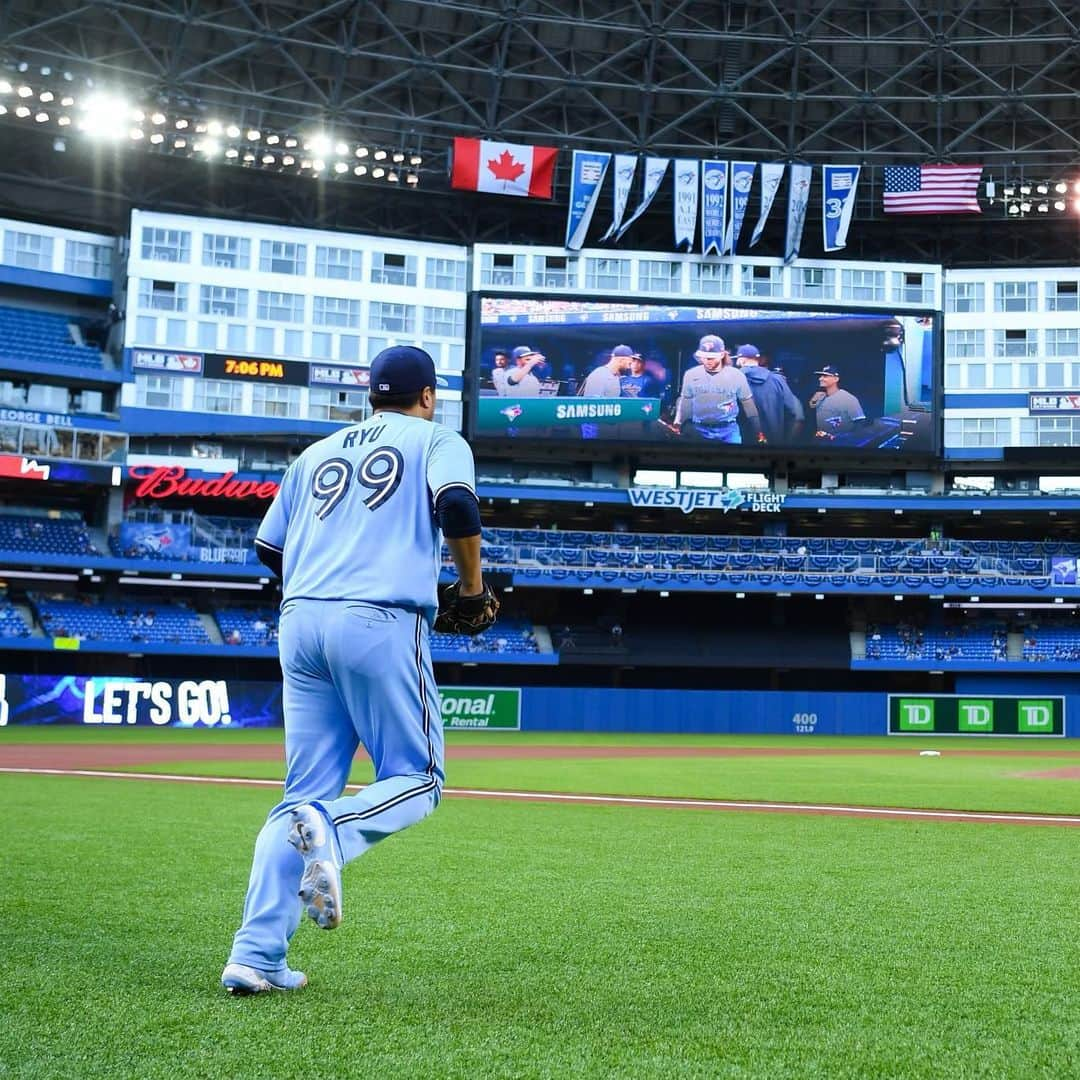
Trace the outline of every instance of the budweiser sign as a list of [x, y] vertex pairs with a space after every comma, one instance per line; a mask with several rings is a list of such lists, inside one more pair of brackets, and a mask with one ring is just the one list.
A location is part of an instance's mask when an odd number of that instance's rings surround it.
[[251, 498], [272, 499], [280, 487], [276, 481], [237, 480], [232, 471], [210, 479], [188, 478], [184, 467], [134, 466], [129, 469], [129, 478], [138, 482], [133, 497], [142, 498], [163, 499], [173, 497], [205, 497], [239, 499]]

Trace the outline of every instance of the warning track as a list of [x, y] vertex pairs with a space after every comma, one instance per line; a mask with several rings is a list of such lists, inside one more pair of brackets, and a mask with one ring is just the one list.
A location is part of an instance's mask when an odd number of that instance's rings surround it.
[[[865, 806], [850, 805], [677, 798], [458, 788], [445, 788], [444, 795], [450, 797], [527, 802], [732, 812], [780, 813], [877, 819], [1080, 827], [1080, 816]], [[0, 773], [62, 777], [183, 783], [225, 786], [282, 787], [279, 780], [110, 771], [105, 770], [18, 767], [0, 766]], [[359, 791], [364, 785], [349, 785], [346, 790]]]

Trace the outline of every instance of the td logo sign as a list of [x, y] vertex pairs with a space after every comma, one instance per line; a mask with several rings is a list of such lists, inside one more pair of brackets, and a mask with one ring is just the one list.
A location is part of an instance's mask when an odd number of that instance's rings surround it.
[[888, 733], [893, 734], [915, 734], [1009, 736], [1064, 736], [1065, 702], [1063, 696], [1032, 699], [1015, 696], [969, 697], [961, 695], [940, 695], [913, 697], [898, 695], [888, 695]]

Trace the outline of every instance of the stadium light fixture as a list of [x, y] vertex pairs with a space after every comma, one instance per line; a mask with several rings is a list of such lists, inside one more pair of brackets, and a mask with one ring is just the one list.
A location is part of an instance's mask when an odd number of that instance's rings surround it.
[[50, 118], [48, 113], [44, 111], [41, 111], [36, 114], [34, 118], [36, 123], [43, 123], [47, 122]]
[[54, 99], [54, 95], [51, 91], [45, 90], [39, 94], [39, 100], [43, 103], [51, 103]]
[[346, 156], [349, 152], [349, 146], [343, 141], [339, 141], [335, 143], [334, 152], [336, 155], [341, 157]]
[[305, 141], [305, 149], [310, 149], [311, 152], [319, 158], [323, 158], [331, 153], [332, 149], [332, 141], [325, 133], [318, 133]]
[[12, 84], [8, 80], [4, 79], [0, 81], [0, 93], [5, 94], [11, 93], [13, 89]]
[[379, 166], [375, 166], [371, 171], [371, 176], [376, 179], [381, 179], [385, 174], [385, 169]]
[[246, 131], [246, 137], [249, 142], [258, 142], [261, 138], [261, 132], [257, 129], [251, 128]]
[[226, 129], [226, 133], [229, 138], [236, 139], [240, 137], [240, 129], [236, 124], [231, 124]]
[[360, 164], [355, 166], [353, 172], [358, 177], [362, 177], [366, 175], [368, 171], [367, 166]]
[[9, 112], [6, 106], [0, 105], [0, 116], [5, 115]]
[[34, 92], [30, 86], [26, 85], [20, 85], [17, 91], [17, 95], [21, 98], [28, 98], [33, 96]]
[[342, 174], [348, 171], [349, 167], [347, 163], [343, 161], [339, 161], [334, 164], [334, 172], [338, 174]]
[[15, 115], [19, 118], [26, 118], [31, 114], [31, 110], [26, 105], [20, 105], [15, 110]]
[[387, 151], [383, 149], [378, 149], [374, 152], [373, 156], [376, 161], [382, 161], [386, 160], [387, 156]]
[[421, 155], [417, 153], [413, 153], [409, 159], [409, 164], [414, 167], [422, 165], [422, 159]]
[[87, 98], [82, 107], [82, 119], [78, 126], [85, 134], [102, 139], [118, 139], [127, 134], [131, 110], [127, 103], [118, 97], [102, 93], [96, 93]]

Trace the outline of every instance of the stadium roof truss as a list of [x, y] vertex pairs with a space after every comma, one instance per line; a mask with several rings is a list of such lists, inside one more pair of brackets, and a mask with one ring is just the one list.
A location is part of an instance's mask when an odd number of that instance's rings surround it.
[[[102, 2], [7, 0], [0, 9], [0, 58], [36, 70], [67, 71], [134, 96], [226, 115], [240, 126], [320, 129], [424, 154], [425, 172], [441, 172], [452, 136], [468, 135], [577, 148], [682, 156], [875, 165], [943, 161], [981, 162], [998, 175], [1055, 175], [1080, 163], [1080, 112], [1075, 105], [1080, 73], [1080, 8], [1050, 0], [949, 0], [931, 5], [908, 0], [820, 0], [711, 3], [685, 0], [337, 0], [326, 3], [234, 0], [110, 0]], [[875, 207], [878, 191], [866, 184], [860, 196]]]

